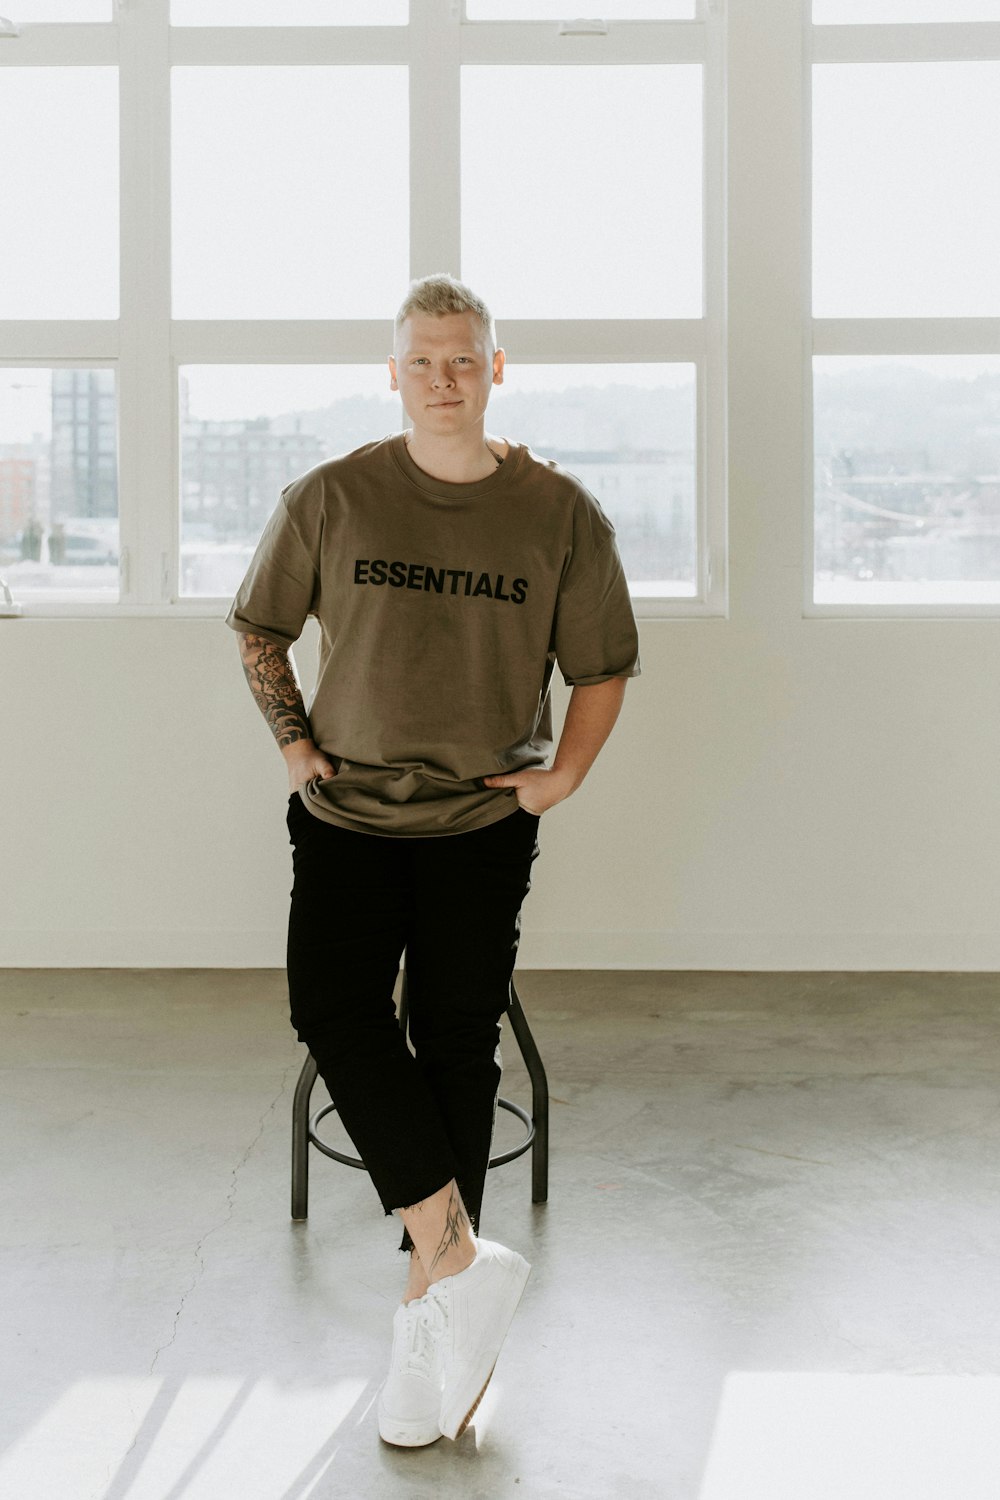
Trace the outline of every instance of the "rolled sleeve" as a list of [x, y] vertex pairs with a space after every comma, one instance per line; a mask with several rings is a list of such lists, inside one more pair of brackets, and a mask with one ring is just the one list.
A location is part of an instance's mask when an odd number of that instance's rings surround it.
[[263, 532], [246, 574], [231, 604], [225, 622], [233, 631], [256, 634], [285, 650], [289, 649], [300, 636], [307, 616], [317, 611], [319, 604], [319, 578], [317, 566], [288, 512], [283, 493]]
[[567, 686], [591, 686], [618, 677], [630, 678], [641, 674], [638, 633], [626, 577], [612, 533], [593, 557], [569, 568], [557, 609], [554, 643], [555, 655]]

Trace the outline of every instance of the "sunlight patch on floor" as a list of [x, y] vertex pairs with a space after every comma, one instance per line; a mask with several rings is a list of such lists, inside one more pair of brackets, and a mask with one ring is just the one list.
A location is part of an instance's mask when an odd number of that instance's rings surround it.
[[324, 1468], [336, 1447], [336, 1431], [355, 1408], [368, 1382], [360, 1378], [344, 1378], [326, 1385], [282, 1385], [270, 1379], [189, 1376], [179, 1380], [154, 1378], [97, 1378], [76, 1382], [0, 1458], [0, 1494], [13, 1496], [72, 1495], [75, 1500], [205, 1500], [218, 1500], [219, 1495], [239, 1495], [242, 1500], [270, 1500]]
[[996, 1500], [1000, 1492], [1000, 1377], [991, 1375], [942, 1375], [787, 1373], [738, 1373], [726, 1377], [699, 1500], [898, 1500], [940, 1500], [947, 1495], [967, 1500]]

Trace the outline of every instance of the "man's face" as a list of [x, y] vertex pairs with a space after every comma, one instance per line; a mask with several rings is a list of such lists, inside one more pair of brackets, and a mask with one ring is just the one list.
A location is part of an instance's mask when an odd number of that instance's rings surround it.
[[396, 339], [394, 355], [389, 357], [392, 390], [399, 390], [407, 414], [414, 427], [434, 436], [452, 435], [477, 426], [484, 416], [493, 384], [501, 384], [505, 355], [501, 348], [491, 354], [488, 334], [473, 312], [438, 314], [411, 313], [403, 322]]

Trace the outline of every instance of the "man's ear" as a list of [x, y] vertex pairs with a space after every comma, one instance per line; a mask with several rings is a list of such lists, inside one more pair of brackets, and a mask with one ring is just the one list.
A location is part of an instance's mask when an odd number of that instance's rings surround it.
[[503, 382], [503, 372], [505, 364], [505, 351], [501, 348], [495, 351], [494, 358], [494, 368], [493, 383], [499, 384]]
[[391, 379], [391, 389], [397, 389], [395, 362], [394, 356], [390, 355], [388, 358], [388, 363]]

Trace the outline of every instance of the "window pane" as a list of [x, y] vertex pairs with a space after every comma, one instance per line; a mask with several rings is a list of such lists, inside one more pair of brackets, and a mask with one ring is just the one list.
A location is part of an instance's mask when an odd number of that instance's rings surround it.
[[501, 386], [493, 388], [486, 423], [488, 433], [528, 444], [539, 457], [554, 460], [576, 476], [595, 496], [615, 526], [619, 550], [635, 596], [692, 597], [697, 591], [697, 550], [695, 440], [695, 369], [692, 364], [508, 365]]
[[1000, 277], [997, 273], [997, 247], [1000, 242], [1000, 64], [994, 62], [823, 64], [813, 68], [813, 315], [821, 317], [1000, 316]]
[[404, 427], [400, 397], [390, 390], [388, 364], [377, 366], [265, 366], [189, 365], [180, 369], [181, 453], [181, 595], [186, 596], [231, 596], [242, 580], [262, 530], [284, 486], [316, 464]]
[[[466, 16], [468, 20], [572, 20], [578, 13], [571, 0], [467, 0]], [[594, 8], [603, 20], [622, 19], [645, 20], [674, 19], [693, 19], [695, 15], [695, 0], [601, 0], [600, 4]]]
[[17, 0], [8, 7], [15, 23], [56, 22], [110, 22], [113, 18], [111, 0]]
[[0, 368], [0, 568], [16, 597], [41, 599], [72, 598], [117, 599], [119, 589], [115, 371], [109, 368], [23, 367]]
[[16, 0], [15, 5], [4, 6], [4, 14], [8, 9], [15, 25], [19, 26], [24, 21], [114, 21], [111, 9], [111, 0]]
[[196, 26], [242, 25], [246, 26], [337, 25], [406, 25], [408, 20], [408, 0], [278, 0], [199, 0], [171, 0], [171, 23], [175, 25]]
[[116, 67], [6, 67], [0, 70], [0, 142], [5, 142], [2, 170], [3, 230], [0, 234], [0, 319], [114, 318], [118, 316], [118, 80]]
[[702, 188], [701, 65], [664, 65], [557, 67], [468, 66], [462, 69], [462, 276], [482, 294], [497, 318], [701, 317], [702, 313]]
[[813, 0], [812, 21], [817, 24], [902, 23], [1000, 21], [1000, 0]]
[[408, 282], [408, 187], [407, 68], [394, 66], [204, 67], [173, 68], [174, 317], [181, 318], [360, 318], [393, 316]]
[[863, 357], [824, 356], [814, 359], [815, 601], [822, 602], [926, 603], [1000, 601], [1000, 355], [983, 356]]

